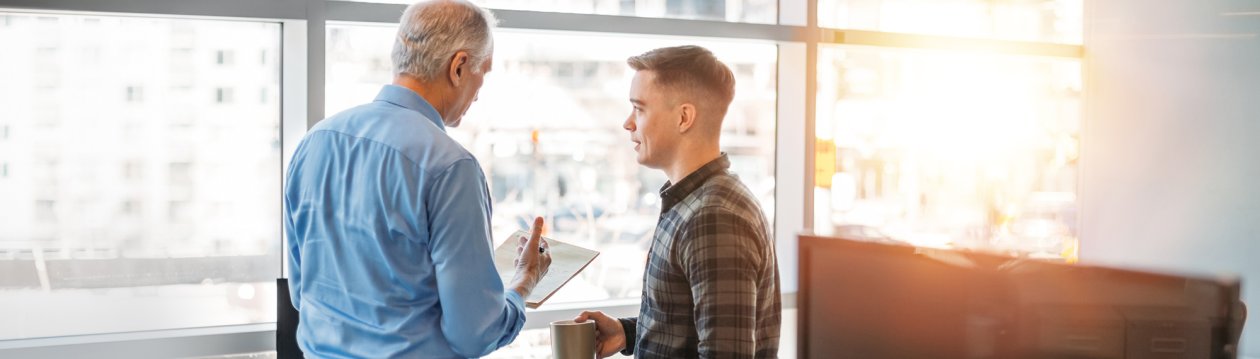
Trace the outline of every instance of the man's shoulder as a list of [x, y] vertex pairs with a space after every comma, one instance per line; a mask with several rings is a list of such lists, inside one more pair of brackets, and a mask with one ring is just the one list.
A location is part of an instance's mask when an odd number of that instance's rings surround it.
[[761, 237], [769, 225], [757, 200], [750, 190], [734, 175], [728, 172], [723, 172], [710, 178], [687, 198], [683, 201], [685, 205], [680, 204], [676, 227], [678, 235], [696, 234], [702, 232], [716, 234], [722, 237], [733, 234], [750, 235], [754, 237]]
[[756, 198], [748, 187], [735, 174], [728, 172], [722, 172], [712, 176], [693, 193], [695, 205], [697, 212], [753, 212], [760, 213], [760, 206]]
[[684, 257], [701, 258], [714, 254], [709, 249], [718, 247], [739, 248], [738, 252], [744, 260], [755, 260], [773, 245], [768, 221], [755, 197], [732, 173], [724, 172], [710, 178], [684, 202], [690, 202], [675, 220], [675, 226], [672, 232], [674, 251]]
[[311, 129], [312, 134], [322, 132], [336, 136], [343, 137], [352, 142], [368, 142], [399, 154], [404, 159], [421, 167], [432, 169], [444, 169], [462, 160], [476, 160], [473, 155], [422, 114], [406, 109], [374, 102], [345, 110], [333, 115], [322, 121]]

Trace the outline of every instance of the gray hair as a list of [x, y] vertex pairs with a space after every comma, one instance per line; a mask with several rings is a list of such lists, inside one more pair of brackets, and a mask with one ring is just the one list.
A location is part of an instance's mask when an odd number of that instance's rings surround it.
[[492, 13], [465, 0], [440, 0], [418, 2], [407, 7], [400, 20], [400, 24], [391, 55], [395, 74], [406, 74], [425, 80], [434, 80], [445, 72], [452, 56], [459, 51], [469, 52], [472, 71], [481, 71], [481, 66], [489, 57], [493, 49], [492, 28], [498, 23]]

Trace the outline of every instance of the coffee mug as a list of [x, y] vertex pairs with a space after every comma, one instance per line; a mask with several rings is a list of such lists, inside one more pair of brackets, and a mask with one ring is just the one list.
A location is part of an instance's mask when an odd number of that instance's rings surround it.
[[591, 359], [595, 357], [595, 340], [596, 334], [595, 323], [592, 319], [581, 323], [570, 320], [553, 321], [551, 325], [552, 351], [555, 359]]

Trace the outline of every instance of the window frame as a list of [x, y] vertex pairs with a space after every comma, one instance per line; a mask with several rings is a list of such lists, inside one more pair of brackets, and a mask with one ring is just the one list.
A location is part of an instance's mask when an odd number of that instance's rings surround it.
[[[714, 21], [492, 9], [500, 20], [499, 28], [513, 29], [770, 41], [778, 46], [775, 169], [775, 239], [778, 252], [785, 308], [794, 308], [797, 285], [797, 234], [812, 231], [814, 141], [817, 83], [818, 44], [830, 44], [955, 50], [1081, 59], [1085, 68], [1083, 45], [959, 38], [818, 27], [818, 2], [809, 0], [778, 0], [778, 24], [735, 23]], [[282, 179], [292, 153], [306, 130], [324, 118], [325, 97], [325, 33], [328, 22], [396, 23], [405, 5], [321, 0], [0, 0], [0, 10], [39, 13], [85, 13], [112, 16], [148, 16], [277, 22], [281, 24], [281, 115]], [[39, 358], [88, 357], [104, 353], [178, 357], [227, 355], [267, 351], [275, 349], [275, 323], [253, 324], [11, 340], [0, 341], [0, 356]], [[526, 329], [543, 329], [551, 320], [570, 319], [583, 309], [594, 309], [620, 316], [634, 316], [640, 307], [637, 298], [591, 303], [566, 303], [527, 312]], [[287, 276], [288, 269], [282, 255], [280, 276]]]

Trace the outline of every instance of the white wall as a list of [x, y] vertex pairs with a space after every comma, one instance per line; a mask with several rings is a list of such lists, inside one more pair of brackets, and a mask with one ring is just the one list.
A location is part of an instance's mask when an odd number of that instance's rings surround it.
[[1244, 333], [1243, 355], [1260, 359], [1260, 282], [1260, 0], [1107, 0], [1086, 2], [1086, 115], [1083, 146], [1081, 259], [1085, 262], [1206, 274], [1237, 273], [1244, 279], [1244, 299], [1251, 303], [1252, 319]]

